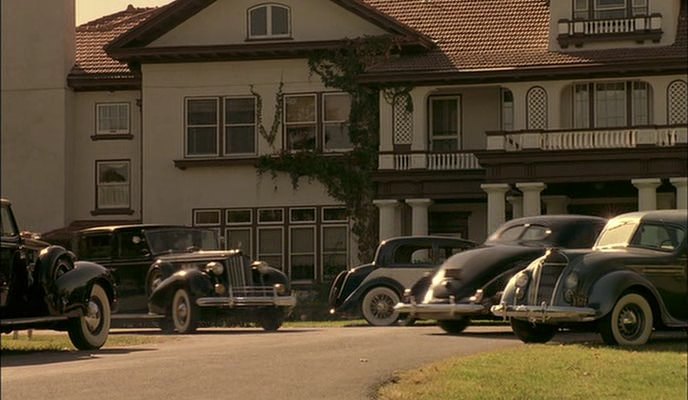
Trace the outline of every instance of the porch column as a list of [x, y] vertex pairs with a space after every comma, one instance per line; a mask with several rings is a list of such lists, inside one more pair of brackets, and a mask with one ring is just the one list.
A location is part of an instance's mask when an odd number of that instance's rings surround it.
[[395, 228], [397, 224], [395, 220], [397, 215], [396, 210], [399, 204], [397, 200], [390, 199], [388, 200], [374, 200], [373, 202], [379, 209], [379, 240], [381, 241], [398, 235]]
[[481, 188], [487, 193], [487, 236], [491, 235], [493, 232], [505, 222], [505, 194], [510, 188], [508, 184], [502, 183], [497, 183], [493, 184], [481, 184]]
[[507, 196], [506, 199], [511, 205], [512, 209], [512, 219], [522, 218], [523, 214], [523, 197], [519, 196]]
[[522, 191], [524, 204], [523, 207], [523, 213], [524, 217], [531, 216], [541, 215], [541, 198], [540, 194], [547, 186], [541, 182], [528, 182], [526, 183], [517, 183], [515, 187]]
[[662, 180], [658, 178], [645, 178], [643, 179], [632, 179], [631, 182], [638, 190], [638, 211], [657, 210], [657, 197], [656, 188], [660, 186]]
[[545, 211], [546, 215], [568, 214], [568, 209], [569, 197], [564, 195], [559, 195], [555, 196], [542, 196], [542, 200], [545, 205]]
[[405, 201], [412, 209], [412, 235], [428, 235], [428, 210], [429, 206], [433, 203], [431, 199], [406, 199]]
[[676, 189], [676, 209], [688, 209], [688, 177], [676, 177], [674, 178], [670, 178], [670, 182]]

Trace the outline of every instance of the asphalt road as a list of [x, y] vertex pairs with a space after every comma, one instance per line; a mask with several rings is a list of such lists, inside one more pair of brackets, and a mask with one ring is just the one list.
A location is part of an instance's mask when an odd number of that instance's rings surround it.
[[[425, 363], [457, 355], [464, 355], [521, 345], [507, 327], [470, 327], [460, 336], [445, 335], [438, 327], [378, 327], [303, 329], [281, 329], [275, 333], [266, 333], [258, 329], [207, 329], [193, 335], [178, 336], [160, 343], [118, 348], [107, 348], [97, 352], [53, 352], [6, 356], [2, 358], [2, 400], [63, 399], [67, 400], [202, 399], [284, 400], [325, 399], [359, 400], [371, 398], [377, 387], [397, 371], [417, 367]], [[110, 334], [158, 334], [160, 331], [117, 331]]]

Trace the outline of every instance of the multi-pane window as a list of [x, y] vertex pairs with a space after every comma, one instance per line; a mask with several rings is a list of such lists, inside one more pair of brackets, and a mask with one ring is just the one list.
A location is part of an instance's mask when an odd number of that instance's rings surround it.
[[96, 135], [121, 134], [130, 134], [130, 110], [129, 103], [104, 103], [102, 104], [96, 104], [96, 111], [97, 116], [96, 127]]
[[193, 225], [224, 232], [225, 247], [229, 249], [240, 249], [249, 257], [264, 261], [288, 274], [292, 282], [309, 283], [320, 281], [329, 282], [341, 271], [347, 269], [349, 258], [349, 220], [346, 209], [338, 206], [320, 207], [309, 206], [284, 208], [259, 208], [197, 209], [193, 210]]
[[277, 38], [287, 38], [291, 36], [291, 32], [290, 9], [286, 6], [275, 4], [262, 4], [248, 10], [248, 37], [252, 39]]
[[598, 128], [632, 126], [640, 126], [649, 124], [651, 119], [650, 110], [650, 87], [646, 82], [638, 81], [630, 81], [628, 82], [609, 82], [576, 84], [573, 88], [573, 122], [575, 128], [585, 128], [594, 127]]
[[345, 93], [323, 93], [319, 94], [284, 95], [284, 120], [286, 148], [293, 151], [305, 150], [314, 151], [320, 149], [324, 151], [345, 151], [353, 148], [349, 135], [349, 115], [351, 107], [351, 97]]
[[96, 189], [97, 193], [96, 198], [96, 209], [121, 209], [130, 207], [130, 162], [126, 160], [119, 161], [100, 161], [96, 162]]
[[[251, 155], [256, 153], [256, 99], [252, 97], [225, 97], [221, 102], [219, 98], [190, 98], [186, 100], [186, 155], [190, 157], [199, 156], [224, 156]], [[220, 125], [223, 127], [223, 135], [218, 134]]]
[[443, 97], [434, 97], [430, 99], [430, 133], [431, 147], [433, 151], [457, 151], [460, 147], [460, 107], [461, 105], [459, 96]]
[[644, 15], [648, 15], [648, 0], [573, 0], [573, 14], [575, 19], [610, 19], [629, 18], [633, 16]]

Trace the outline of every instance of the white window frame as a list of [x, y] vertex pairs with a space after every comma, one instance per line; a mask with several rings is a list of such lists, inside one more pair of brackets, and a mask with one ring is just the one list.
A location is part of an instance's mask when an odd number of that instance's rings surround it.
[[[350, 143], [351, 141], [349, 134], [349, 115], [343, 120], [326, 120], [326, 113], [327, 97], [339, 97], [344, 96], [348, 98], [351, 105], [352, 98], [347, 92], [328, 92], [322, 94], [322, 122], [320, 135], [322, 136], [321, 141], [323, 149], [323, 152], [345, 152], [353, 149], [353, 143], [350, 147], [336, 148], [337, 147], [327, 148], [326, 133], [326, 127], [329, 125], [342, 125], [345, 133], [349, 138]], [[350, 114], [351, 107], [349, 107], [349, 114]]]
[[[96, 209], [129, 209], [131, 205], [131, 164], [130, 160], [100, 160], [96, 162], [96, 172], [95, 170], [96, 178]], [[100, 169], [104, 166], [112, 166], [114, 165], [122, 165], [126, 166], [127, 176], [127, 181], [123, 183], [100, 183]], [[103, 200], [101, 198], [101, 188], [116, 188], [118, 187], [123, 188], [126, 193], [126, 202], [114, 204], [103, 204]]]
[[[282, 4], [274, 3], [265, 3], [252, 7], [247, 10], [247, 37], [250, 39], [269, 39], [292, 38], [292, 16], [290, 7]], [[286, 10], [287, 14], [287, 33], [281, 34], [272, 34], [272, 17], [273, 7], [278, 7]], [[266, 8], [266, 35], [252, 34], [252, 18], [252, 13], [262, 8]]]
[[[218, 209], [194, 209], [193, 212], [193, 225], [201, 227], [202, 226], [219, 226], [221, 223], [221, 211]], [[217, 217], [217, 222], [209, 223], [198, 223], [198, 215], [201, 213], [215, 213]]]
[[[115, 102], [111, 103], [96, 103], [96, 135], [117, 135], [130, 134], [131, 130], [131, 121], [130, 104], [126, 102]], [[126, 128], [117, 128], [113, 129], [111, 128], [103, 129], [101, 126], [101, 110], [109, 108], [114, 108], [118, 109], [118, 114], [120, 106], [125, 108], [124, 114]]]
[[[183, 137], [184, 143], [184, 153], [186, 158], [218, 157], [220, 153], [220, 115], [221, 109], [219, 99], [218, 97], [186, 97], [184, 105], [184, 133]], [[215, 126], [215, 145], [216, 149], [215, 153], [193, 154], [190, 153], [188, 147], [188, 141], [189, 129], [197, 127], [201, 128]], [[213, 100], [216, 104], [216, 108], [215, 125], [191, 125], [188, 123], [189, 111], [189, 102], [196, 101], [200, 101], [203, 100]]]
[[[285, 214], [284, 208], [276, 207], [266, 207], [264, 208], [258, 208], [257, 211], [257, 220], [258, 224], [264, 225], [271, 224], [283, 224], [284, 222], [284, 212]], [[261, 218], [261, 211], [269, 211], [271, 210], [279, 210], [281, 215], [281, 219], [280, 220], [270, 221], [262, 221]]]
[[[502, 131], [513, 131], [514, 127], [514, 105], [513, 92], [508, 89], [504, 88], [500, 90], [501, 117], [501, 127]], [[507, 93], [511, 96], [511, 100], [506, 102]]]
[[324, 245], [325, 239], [325, 230], [329, 228], [344, 228], [346, 231], [346, 238], [345, 240], [346, 248], [343, 253], [345, 257], [345, 262], [344, 269], [348, 269], [351, 263], [350, 257], [351, 253], [350, 248], [351, 247], [350, 238], [351, 233], [349, 224], [334, 223], [336, 224], [322, 224], [320, 227], [320, 241], [321, 245], [320, 258], [320, 262], [323, 278], [325, 273], [324, 269], [325, 267], [325, 256], [331, 254], [341, 254], [338, 252], [326, 252]]
[[[284, 227], [279, 225], [274, 225], [272, 226], [263, 226], [257, 227], [257, 240], [255, 248], [256, 256], [257, 260], [261, 260], [265, 257], [280, 257], [282, 265], [279, 266], [284, 273], [288, 265], [285, 265], [285, 261], [284, 259], [285, 255], [284, 246], [285, 246], [284, 239]], [[261, 253], [260, 249], [261, 241], [261, 233], [267, 230], [279, 230], [280, 234], [280, 251], [277, 253]]]
[[[316, 223], [317, 217], [317, 211], [315, 207], [292, 207], [290, 208], [289, 209], [289, 223], [292, 224], [311, 224]], [[313, 213], [313, 220], [298, 221], [293, 218], [293, 211], [297, 211], [295, 210], [311, 210]]]
[[[435, 151], [434, 144], [435, 140], [445, 140], [452, 139], [456, 140], [456, 151], [462, 150], [462, 142], [461, 111], [462, 106], [461, 95], [445, 95], [443, 96], [431, 96], [429, 99], [429, 130], [428, 134], [430, 141], [430, 148]], [[456, 128], [457, 128], [456, 134], [450, 135], [434, 135], [434, 120], [433, 116], [434, 108], [434, 102], [443, 100], [456, 100], [457, 112]]]
[[241, 248], [242, 252], [247, 256], [252, 257], [253, 253], [253, 230], [252, 226], [244, 225], [238, 225], [234, 226], [225, 228], [225, 248], [229, 248], [229, 233], [232, 231], [248, 231], [248, 249], [245, 248]]
[[[252, 225], [253, 221], [253, 210], [250, 208], [245, 208], [241, 209], [227, 209], [225, 212], [225, 222], [227, 226], [239, 226]], [[229, 216], [231, 212], [240, 212], [242, 211], [248, 211], [249, 213], [249, 221], [245, 222], [230, 222], [230, 220]]]
[[[285, 145], [284, 148], [288, 151], [295, 152], [302, 151], [317, 150], [319, 143], [319, 132], [318, 121], [319, 117], [318, 96], [314, 93], [306, 93], [304, 94], [294, 94], [284, 95], [283, 108], [284, 129], [285, 135], [284, 141]], [[314, 99], [313, 104], [313, 119], [310, 121], [306, 120], [302, 121], [288, 121], [288, 98], [299, 98], [301, 97], [311, 97]], [[289, 128], [296, 126], [313, 126], [315, 143], [313, 149], [295, 149], [290, 139]]]
[[344, 206], [326, 206], [328, 207], [323, 207], [321, 211], [322, 215], [321, 216], [321, 221], [324, 223], [334, 223], [349, 222], [348, 218], [337, 220], [330, 219], [326, 219], [325, 215], [325, 211], [328, 210], [339, 209], [343, 209], [346, 216], [346, 207]]
[[[257, 98], [254, 96], [223, 96], [222, 111], [224, 119], [223, 117], [222, 143], [223, 145], [222, 154], [226, 156], [237, 156], [256, 155], [258, 146], [257, 137], [258, 126], [257, 119]], [[234, 127], [253, 127], [253, 152], [227, 152], [227, 146], [228, 142], [227, 137], [227, 128], [231, 128]], [[228, 123], [227, 118], [228, 101], [235, 100], [245, 100], [249, 99], [253, 100], [253, 108], [254, 114], [253, 123], [238, 123], [232, 124]]]
[[[628, 114], [627, 116], [628, 98], [627, 87], [628, 81], [611, 81], [609, 82], [595, 82], [593, 89], [594, 91], [594, 113], [595, 111], [594, 119], [596, 128], [613, 128], [621, 126], [628, 126]], [[599, 95], [598, 87], [605, 85], [614, 85], [617, 84], [622, 84], [623, 88], [623, 120], [624, 122], [620, 125], [611, 125], [607, 124], [603, 126], [601, 124], [601, 117], [599, 109], [602, 100]], [[608, 114], [606, 121], [610, 120]]]
[[[317, 280], [318, 276], [317, 272], [318, 268], [317, 251], [317, 234], [316, 225], [297, 225], [289, 227], [289, 246], [288, 250], [289, 276], [292, 282], [312, 282]], [[294, 256], [312, 256], [313, 264], [312, 273], [313, 279], [295, 279], [293, 276], [293, 268], [292, 257]], [[304, 230], [309, 228], [312, 232], [313, 239], [312, 248], [312, 252], [292, 252], [292, 242], [294, 235], [294, 230]]]

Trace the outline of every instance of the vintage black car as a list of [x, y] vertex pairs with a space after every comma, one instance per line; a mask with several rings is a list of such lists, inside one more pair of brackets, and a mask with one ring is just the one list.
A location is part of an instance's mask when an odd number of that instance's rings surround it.
[[333, 282], [330, 289], [329, 302], [332, 313], [349, 313], [360, 312], [369, 324], [376, 326], [385, 326], [394, 324], [401, 316], [393, 307], [399, 302], [405, 289], [412, 286], [427, 273], [431, 272], [451, 255], [476, 246], [474, 242], [455, 238], [435, 236], [405, 236], [384, 240], [379, 244], [373, 261], [340, 273]]
[[563, 251], [555, 248], [533, 262], [508, 283], [500, 303], [491, 309], [495, 315], [510, 318], [514, 333], [525, 342], [545, 342], [551, 339], [559, 327], [571, 327], [597, 329], [605, 343], [613, 345], [640, 345], [647, 342], [654, 328], [688, 328], [688, 247], [686, 238], [688, 215], [686, 210], [664, 210], [624, 214], [610, 220], [591, 251]]
[[101, 348], [107, 340], [111, 319], [111, 310], [116, 307], [116, 293], [113, 281], [107, 269], [91, 262], [80, 261], [76, 262], [73, 254], [62, 247], [50, 245], [39, 240], [21, 235], [8, 200], [2, 198], [0, 220], [2, 228], [0, 262], [0, 331], [6, 333], [16, 330], [31, 329], [51, 329], [68, 332], [70, 339], [76, 348], [82, 350], [91, 350]]
[[266, 330], [273, 331], [278, 329], [295, 304], [288, 279], [284, 273], [261, 262], [253, 262], [238, 250], [220, 250], [216, 233], [211, 230], [181, 226], [142, 224], [98, 227], [82, 230], [76, 234], [74, 247], [78, 257], [95, 260], [111, 270], [117, 282], [120, 301], [119, 312], [112, 316], [118, 323], [151, 319], [165, 332], [189, 333], [195, 331], [199, 324], [236, 324], [250, 322], [258, 323]]
[[493, 318], [489, 307], [498, 303], [503, 289], [510, 278], [550, 248], [591, 248], [606, 221], [602, 218], [576, 215], [548, 215], [520, 218], [509, 221], [496, 230], [481, 246], [455, 255], [442, 264], [433, 276], [422, 279], [404, 296], [404, 302], [397, 304], [394, 309], [402, 313], [408, 313], [411, 318], [437, 320], [440, 327], [448, 333], [459, 333], [467, 327], [471, 318]]

